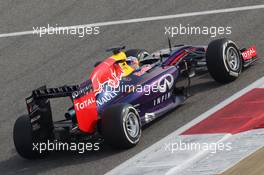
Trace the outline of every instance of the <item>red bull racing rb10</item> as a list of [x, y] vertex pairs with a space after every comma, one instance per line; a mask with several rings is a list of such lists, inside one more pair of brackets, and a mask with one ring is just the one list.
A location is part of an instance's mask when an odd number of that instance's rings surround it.
[[[134, 49], [125, 51], [125, 47], [115, 47], [107, 50], [113, 52], [112, 56], [100, 62], [96, 63], [94, 69], [88, 79], [79, 85], [65, 86], [54, 88], [41, 87], [32, 91], [32, 93], [26, 100], [28, 114], [22, 116], [17, 119], [14, 126], [13, 135], [14, 143], [17, 151], [23, 158], [36, 158], [47, 154], [41, 153], [32, 149], [34, 143], [44, 142], [57, 140], [70, 142], [74, 141], [95, 139], [106, 143], [115, 148], [127, 149], [136, 145], [140, 141], [143, 126], [147, 124], [171, 110], [183, 104], [188, 97], [191, 86], [191, 78], [203, 72], [208, 72], [218, 82], [222, 84], [229, 83], [237, 79], [244, 69], [256, 61], [257, 55], [255, 46], [247, 48], [240, 48], [232, 41], [228, 39], [218, 39], [211, 42], [206, 46], [178, 45], [172, 46], [169, 39], [169, 48], [159, 50], [151, 54], [143, 49]], [[72, 105], [65, 113], [64, 119], [57, 121], [53, 121], [52, 113], [50, 103], [51, 98], [67, 97], [72, 101]]]

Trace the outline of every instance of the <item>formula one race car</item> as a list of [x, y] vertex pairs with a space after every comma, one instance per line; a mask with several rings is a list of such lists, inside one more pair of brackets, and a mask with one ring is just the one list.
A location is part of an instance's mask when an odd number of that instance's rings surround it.
[[[42, 142], [53, 141], [65, 141], [69, 142], [74, 141], [95, 139], [103, 141], [116, 148], [130, 148], [136, 145], [140, 140], [142, 126], [150, 122], [156, 118], [184, 103], [188, 96], [188, 90], [190, 86], [190, 79], [202, 71], [208, 71], [213, 78], [218, 82], [223, 84], [231, 82], [238, 78], [243, 69], [253, 63], [257, 57], [255, 46], [240, 49], [234, 42], [228, 39], [218, 39], [213, 41], [207, 46], [176, 45], [172, 47], [169, 39], [169, 48], [160, 50], [151, 54], [142, 49], [136, 49], [124, 51], [125, 47], [117, 47], [107, 50], [113, 52], [113, 55], [103, 61], [96, 63], [94, 69], [88, 79], [79, 85], [67, 86], [55, 88], [47, 88], [43, 86], [32, 91], [32, 95], [26, 99], [28, 114], [22, 116], [17, 119], [14, 126], [13, 135], [14, 143], [17, 151], [23, 158], [37, 158], [47, 153], [40, 153], [33, 149], [33, 144]], [[72, 101], [72, 105], [67, 111], [63, 120], [57, 121], [53, 121], [49, 99], [59, 97], [68, 97]], [[129, 63], [130, 58], [138, 60], [138, 66], [134, 67]]]

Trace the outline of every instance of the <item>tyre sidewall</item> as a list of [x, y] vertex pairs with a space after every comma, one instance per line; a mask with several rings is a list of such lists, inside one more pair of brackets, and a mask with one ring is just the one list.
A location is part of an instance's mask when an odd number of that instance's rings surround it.
[[134, 112], [132, 113], [136, 114], [139, 126], [139, 129], [140, 127], [141, 129], [140, 119], [139, 121], [139, 116], [136, 110], [136, 109], [131, 106], [129, 106], [125, 109], [124, 113], [125, 112], [122, 118], [122, 123], [124, 134], [128, 141], [132, 144], [134, 144], [138, 143], [141, 136], [141, 130], [140, 128], [139, 131], [139, 132], [137, 136], [135, 137], [130, 136], [130, 135], [127, 130], [126, 125], [125, 127], [126, 123], [125, 122], [128, 117], [128, 115], [130, 112]]
[[[220, 39], [212, 41], [208, 46], [206, 54], [206, 58], [207, 66], [209, 72], [214, 79], [220, 83], [228, 83], [235, 80], [240, 74], [242, 70], [242, 61], [241, 54], [237, 46], [233, 41], [223, 38], [224, 39]], [[227, 49], [231, 47], [233, 47], [236, 51], [239, 57], [239, 68], [235, 71], [230, 68], [227, 62]]]
[[[141, 135], [141, 124], [139, 116], [136, 110], [133, 106], [126, 104], [116, 104], [106, 109], [102, 114], [101, 127], [102, 133], [101, 133], [106, 142], [112, 146], [118, 148], [129, 148], [134, 146], [139, 142]], [[126, 129], [125, 122], [130, 112], [134, 112], [136, 114], [138, 121], [139, 127], [139, 131], [137, 136], [135, 137], [131, 137]]]
[[[229, 40], [227, 40], [227, 42], [223, 44], [223, 49], [222, 47], [223, 53], [222, 52], [223, 62], [226, 70], [230, 76], [238, 77], [242, 70], [242, 61], [240, 51], [239, 51], [237, 46], [233, 41]], [[230, 68], [228, 63], [227, 62], [227, 51], [229, 47], [233, 47], [236, 51], [238, 55], [240, 60], [239, 64], [239, 68], [237, 70], [233, 70]]]

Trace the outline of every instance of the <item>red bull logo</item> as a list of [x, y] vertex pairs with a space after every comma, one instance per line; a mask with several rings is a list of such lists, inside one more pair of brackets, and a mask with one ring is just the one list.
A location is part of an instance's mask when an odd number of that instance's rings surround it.
[[[94, 129], [96, 125], [98, 118], [97, 105], [102, 105], [107, 102], [115, 96], [116, 94], [112, 93], [99, 99], [96, 98], [96, 95], [102, 92], [104, 88], [105, 84], [112, 88], [116, 88], [120, 85], [120, 81], [122, 77], [123, 73], [123, 71], [119, 64], [114, 63], [116, 62], [113, 58], [109, 58], [97, 66], [96, 67], [92, 73], [89, 79], [91, 80], [93, 89], [93, 92], [86, 93], [85, 95], [79, 97], [74, 99], [74, 107], [76, 111], [76, 113], [78, 124], [79, 129], [84, 132], [90, 133], [94, 132]], [[79, 94], [75, 94], [76, 98]]]
[[121, 68], [119, 64], [116, 64], [114, 59], [110, 58], [108, 58], [108, 59], [96, 67], [96, 68], [90, 77], [92, 82], [95, 95], [96, 95], [102, 92], [104, 88], [105, 85], [108, 85], [109, 87], [114, 89], [119, 87], [121, 78], [122, 78], [123, 73], [123, 69]]

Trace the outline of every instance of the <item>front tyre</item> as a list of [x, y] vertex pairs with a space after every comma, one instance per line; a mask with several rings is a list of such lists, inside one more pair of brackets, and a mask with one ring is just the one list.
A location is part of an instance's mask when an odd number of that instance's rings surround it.
[[141, 125], [138, 113], [134, 107], [130, 105], [126, 104], [116, 104], [107, 109], [103, 112], [102, 119], [102, 134], [106, 142], [110, 145], [116, 148], [126, 149], [134, 146], [139, 142], [141, 135]]
[[214, 79], [218, 82], [223, 84], [231, 82], [238, 78], [242, 70], [242, 59], [241, 54], [238, 48], [234, 42], [228, 39], [222, 38], [224, 39], [219, 39], [215, 40], [210, 43], [209, 44], [206, 53], [206, 57], [207, 67], [209, 72]]

